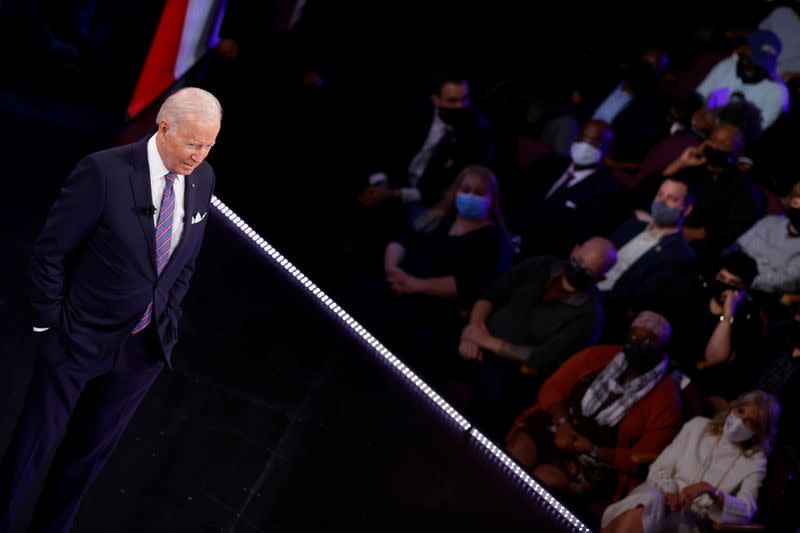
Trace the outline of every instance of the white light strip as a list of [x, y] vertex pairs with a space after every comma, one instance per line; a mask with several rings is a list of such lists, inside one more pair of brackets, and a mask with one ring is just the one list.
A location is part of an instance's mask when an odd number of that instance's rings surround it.
[[413, 385], [422, 392], [465, 431], [466, 431], [505, 467], [513, 473], [554, 509], [578, 531], [582, 533], [591, 531], [578, 518], [561, 504], [499, 448], [475, 428], [452, 406], [371, 334], [277, 250], [273, 247], [217, 197], [212, 195], [211, 204], [226, 218], [268, 256], [296, 279], [310, 294], [314, 296], [334, 314], [343, 325], [351, 329], [379, 355], [387, 361]]
[[509, 470], [541, 497], [548, 504], [566, 519], [577, 531], [584, 532], [591, 531], [574, 514], [565, 507], [544, 488], [539, 484], [523, 469], [511, 458], [478, 430], [473, 427], [470, 431], [471, 436], [481, 444], [484, 448], [504, 465]]

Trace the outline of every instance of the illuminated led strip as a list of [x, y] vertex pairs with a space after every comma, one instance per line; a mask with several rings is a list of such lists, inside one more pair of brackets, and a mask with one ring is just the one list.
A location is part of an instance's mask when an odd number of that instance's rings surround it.
[[232, 210], [217, 197], [212, 195], [211, 204], [215, 208], [248, 238], [277, 264], [285, 269], [300, 284], [323, 304], [344, 324], [361, 337], [373, 350], [387, 361], [413, 385], [422, 392], [465, 431], [466, 431], [493, 456], [545, 501], [578, 531], [582, 533], [591, 531], [579, 519], [550, 494], [507, 455], [466, 420], [462, 415], [361, 325], [276, 249], [272, 246]]

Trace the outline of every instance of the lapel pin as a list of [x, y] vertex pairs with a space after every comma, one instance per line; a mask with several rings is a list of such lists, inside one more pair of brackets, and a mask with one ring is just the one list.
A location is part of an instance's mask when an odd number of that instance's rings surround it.
[[195, 188], [196, 186], [195, 182], [194, 184], [193, 182], [191, 185], [192, 188]]

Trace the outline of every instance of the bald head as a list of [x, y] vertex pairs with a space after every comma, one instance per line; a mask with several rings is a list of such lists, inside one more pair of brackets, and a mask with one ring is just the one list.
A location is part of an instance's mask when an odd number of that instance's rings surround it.
[[584, 123], [577, 140], [587, 142], [598, 148], [605, 153], [609, 145], [613, 138], [613, 132], [609, 124], [601, 120], [593, 119]]
[[155, 121], [159, 126], [163, 120], [175, 127], [179, 122], [187, 121], [210, 123], [220, 123], [222, 115], [222, 108], [217, 98], [209, 92], [195, 87], [188, 87], [179, 90], [167, 98], [162, 105]]
[[571, 255], [583, 268], [590, 277], [596, 282], [602, 280], [606, 273], [613, 267], [617, 260], [617, 251], [613, 244], [607, 239], [600, 237], [593, 237], [580, 245], [576, 245]]

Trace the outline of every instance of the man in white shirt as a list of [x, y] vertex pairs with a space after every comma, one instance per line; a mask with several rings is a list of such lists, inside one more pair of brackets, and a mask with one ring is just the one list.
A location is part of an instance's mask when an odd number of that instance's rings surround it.
[[788, 110], [789, 102], [788, 88], [776, 74], [777, 59], [782, 49], [780, 40], [774, 33], [764, 30], [759, 30], [749, 34], [747, 44], [728, 58], [722, 60], [712, 69], [696, 90], [704, 99], [708, 107], [712, 109], [723, 106], [737, 93], [760, 110], [762, 115], [762, 129], [766, 129], [775, 122], [782, 113]]

